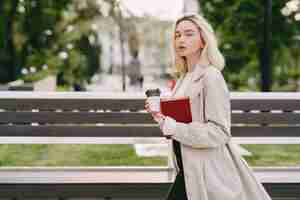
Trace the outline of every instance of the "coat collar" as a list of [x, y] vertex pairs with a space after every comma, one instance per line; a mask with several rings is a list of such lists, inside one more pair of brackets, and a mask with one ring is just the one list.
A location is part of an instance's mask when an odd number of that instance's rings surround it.
[[192, 82], [195, 82], [199, 80], [205, 73], [209, 67], [211, 65], [207, 65], [197, 64], [195, 67], [195, 69], [192, 76]]
[[[196, 64], [192, 73], [193, 73], [192, 82], [198, 81], [204, 74], [205, 73], [207, 68], [209, 68], [210, 64], [208, 63], [210, 63], [208, 59], [207, 53], [208, 49], [208, 45], [205, 45], [205, 46], [201, 53], [201, 58], [199, 59], [203, 62], [201, 63]], [[205, 62], [206, 64], [203, 63]]]
[[[195, 67], [194, 71], [192, 73], [192, 82], [196, 82], [196, 81], [200, 80], [200, 79], [204, 74], [206, 72], [207, 68], [209, 68], [210, 65], [205, 65], [197, 64]], [[172, 91], [171, 96], [172, 97], [174, 96], [176, 91], [180, 86], [185, 76], [185, 74], [184, 74], [182, 75], [181, 75], [179, 79], [178, 79], [174, 88]]]
[[172, 98], [174, 96], [176, 91], [179, 87], [180, 86], [183, 79], [185, 75], [181, 75], [180, 77], [176, 82], [175, 86], [172, 91], [171, 96]]

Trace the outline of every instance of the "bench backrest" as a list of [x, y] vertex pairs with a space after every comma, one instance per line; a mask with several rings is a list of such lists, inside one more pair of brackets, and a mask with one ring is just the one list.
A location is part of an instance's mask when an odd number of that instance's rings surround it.
[[[0, 137], [13, 137], [17, 136], [36, 137], [162, 137], [160, 130], [149, 114], [145, 112], [144, 107], [145, 96], [141, 93], [115, 93], [65, 92], [48, 93], [42, 92], [0, 92]], [[232, 121], [232, 135], [235, 137], [298, 137], [300, 128], [300, 94], [296, 93], [233, 93], [231, 95]]]

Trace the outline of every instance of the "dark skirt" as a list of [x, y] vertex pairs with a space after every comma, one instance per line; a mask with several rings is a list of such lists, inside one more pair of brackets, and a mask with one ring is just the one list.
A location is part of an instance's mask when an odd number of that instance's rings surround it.
[[167, 195], [166, 200], [188, 200], [187, 198], [185, 186], [184, 175], [183, 164], [182, 160], [180, 143], [178, 141], [174, 140], [172, 140], [173, 149], [176, 157], [177, 163], [179, 170], [179, 172], [176, 177], [174, 182], [169, 190]]

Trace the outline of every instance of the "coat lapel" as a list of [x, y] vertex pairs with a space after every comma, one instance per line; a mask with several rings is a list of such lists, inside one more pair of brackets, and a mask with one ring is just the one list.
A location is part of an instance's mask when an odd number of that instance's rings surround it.
[[177, 90], [181, 84], [182, 81], [184, 77], [184, 75], [181, 75], [180, 77], [176, 82], [174, 89], [172, 91], [171, 96], [172, 98], [175, 94]]
[[198, 65], [194, 67], [196, 67], [194, 73], [193, 71], [192, 82], [196, 82], [202, 78], [202, 77], [205, 73], [207, 69], [207, 67], [208, 69], [210, 65], [203, 65], [198, 64]]
[[198, 64], [195, 69], [192, 75], [191, 80], [189, 87], [190, 88], [185, 91], [185, 96], [189, 96], [190, 97], [196, 95], [196, 93], [198, 93], [202, 86], [202, 85], [203, 84], [199, 85], [199, 81], [203, 78], [205, 73], [209, 67], [211, 65], [200, 65]]
[[[192, 78], [191, 83], [196, 82], [201, 79], [207, 69], [210, 65], [204, 65], [196, 64], [198, 65], [194, 67], [196, 67], [195, 70], [192, 75]], [[173, 90], [172, 89], [171, 97], [174, 97], [175, 94], [178, 89], [182, 83], [183, 78], [184, 80], [185, 75], [181, 75], [179, 79], [177, 81], [175, 86]]]

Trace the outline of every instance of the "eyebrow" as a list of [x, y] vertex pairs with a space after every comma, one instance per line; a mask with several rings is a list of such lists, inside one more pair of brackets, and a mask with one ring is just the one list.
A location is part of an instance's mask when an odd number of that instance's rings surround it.
[[[183, 32], [195, 32], [197, 31], [190, 29], [186, 29], [188, 30], [184, 30]], [[176, 30], [175, 33], [180, 33], [180, 31]]]

